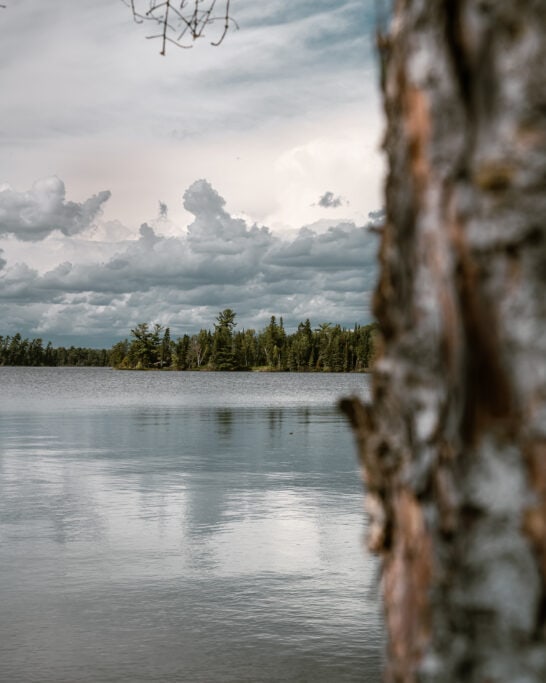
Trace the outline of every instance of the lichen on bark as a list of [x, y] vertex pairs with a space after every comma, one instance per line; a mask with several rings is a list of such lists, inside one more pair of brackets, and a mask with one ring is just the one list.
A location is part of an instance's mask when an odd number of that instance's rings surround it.
[[382, 80], [387, 126], [384, 145], [389, 169], [386, 184], [386, 217], [380, 252], [380, 273], [373, 306], [383, 334], [383, 351], [374, 368], [372, 399], [368, 406], [353, 398], [342, 402], [355, 431], [366, 489], [370, 547], [381, 555], [388, 647], [386, 679], [392, 683], [464, 681], [468, 683], [538, 683], [546, 680], [546, 70], [546, 3], [541, 1], [475, 0], [400, 0], [396, 5], [390, 34], [381, 37]]

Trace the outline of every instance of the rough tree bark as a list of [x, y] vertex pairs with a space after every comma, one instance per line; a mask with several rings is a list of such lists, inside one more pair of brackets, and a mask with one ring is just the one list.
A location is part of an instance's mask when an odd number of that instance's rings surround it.
[[343, 403], [356, 432], [367, 491], [366, 504], [370, 518], [369, 546], [382, 557], [382, 581], [388, 637], [386, 680], [393, 682], [537, 683], [546, 681], [546, 15], [545, 0], [399, 0], [389, 35], [382, 40], [384, 101], [387, 118], [385, 145], [389, 168], [386, 189], [387, 216], [380, 254], [380, 276], [375, 295], [375, 312], [384, 336], [382, 356], [375, 366], [371, 405], [352, 400]]

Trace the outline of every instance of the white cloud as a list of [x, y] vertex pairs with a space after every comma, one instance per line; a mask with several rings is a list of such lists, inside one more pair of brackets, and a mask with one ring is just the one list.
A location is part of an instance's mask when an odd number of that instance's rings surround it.
[[[370, 320], [367, 304], [375, 273], [376, 238], [368, 229], [349, 222], [336, 224], [319, 233], [303, 227], [293, 239], [276, 235], [267, 228], [249, 224], [226, 211], [224, 200], [207, 180], [197, 180], [184, 193], [185, 210], [191, 210], [195, 219], [175, 236], [161, 236], [148, 224], [141, 225], [139, 239], [111, 244], [108, 258], [100, 261], [81, 260], [63, 261], [43, 272], [24, 263], [8, 264], [0, 273], [0, 310], [5, 321], [24, 319], [27, 334], [48, 334], [55, 338], [68, 334], [86, 335], [97, 343], [109, 343], [125, 334], [140, 320], [153, 320], [170, 325], [175, 334], [210, 326], [218, 310], [229, 307], [237, 311], [241, 325], [261, 327], [271, 314], [282, 315], [289, 328], [307, 317], [318, 321], [329, 320], [349, 325]], [[79, 240], [83, 252], [90, 242], [72, 236], [72, 244]], [[22, 310], [28, 311], [23, 317], [17, 313]], [[10, 326], [4, 333], [17, 331]]]
[[318, 200], [317, 205], [326, 208], [337, 208], [347, 203], [342, 196], [338, 195], [337, 196], [331, 191], [326, 191]]
[[[366, 296], [374, 269], [375, 238], [363, 229], [369, 209], [381, 206], [382, 163], [378, 150], [381, 122], [374, 52], [374, 4], [357, 0], [315, 0], [311, 2], [238, 0], [234, 7], [241, 30], [228, 36], [221, 48], [212, 48], [205, 39], [188, 51], [171, 50], [167, 58], [160, 58], [158, 42], [143, 39], [149, 28], [133, 24], [127, 8], [118, 0], [58, 0], [43, 6], [31, 0], [19, 0], [3, 12], [0, 51], [0, 178], [19, 188], [29, 187], [34, 178], [57, 175], [68, 183], [70, 202], [59, 179], [21, 193], [4, 186], [0, 212], [0, 311], [5, 327], [62, 336], [68, 332], [102, 340], [120, 337], [135, 321], [156, 319], [181, 331], [207, 325], [223, 305], [235, 307], [243, 324], [259, 325], [273, 313], [297, 319], [308, 316], [350, 322], [367, 319]], [[326, 187], [349, 203], [325, 209], [316, 203]], [[194, 178], [206, 178], [229, 199], [228, 204], [203, 181], [195, 185]], [[158, 201], [169, 207], [168, 216], [158, 211]], [[179, 190], [189, 186], [185, 208]], [[107, 193], [95, 194], [103, 186], [114, 194], [107, 203]]]
[[35, 182], [29, 191], [18, 192], [6, 185], [0, 187], [0, 235], [12, 235], [17, 239], [27, 241], [37, 241], [43, 239], [56, 230], [68, 236], [79, 234], [89, 227], [100, 211], [102, 206], [110, 197], [110, 191], [102, 191], [81, 203], [66, 201], [64, 183], [58, 177], [49, 177]]
[[[355, 0], [306, 2], [238, 0], [234, 9], [241, 27], [217, 49], [202, 40], [191, 50], [171, 50], [167, 58], [158, 56], [159, 45], [144, 38], [149, 28], [133, 24], [128, 9], [118, 0], [58, 0], [43, 7], [29, 0], [19, 0], [3, 12], [0, 54], [2, 93], [0, 104], [0, 178], [23, 188], [35, 177], [57, 174], [68, 182], [71, 192], [80, 202], [102, 185], [115, 194], [105, 213], [133, 227], [138, 220], [155, 214], [158, 198], [174, 208], [179, 199], [177, 192], [197, 177], [206, 177], [227, 192], [242, 212], [271, 226], [284, 225], [295, 227], [321, 218], [308, 207], [324, 189], [338, 187], [355, 210], [337, 217], [364, 220], [355, 215], [379, 204], [381, 164], [377, 149], [379, 137], [378, 90], [373, 54], [374, 4]], [[285, 180], [278, 158], [308, 147], [321, 148], [310, 154], [302, 176], [290, 171]], [[181, 220], [182, 210], [170, 218]]]

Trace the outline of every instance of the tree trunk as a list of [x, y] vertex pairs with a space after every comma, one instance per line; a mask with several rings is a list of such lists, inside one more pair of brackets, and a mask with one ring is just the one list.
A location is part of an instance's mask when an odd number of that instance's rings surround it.
[[386, 218], [380, 254], [380, 275], [373, 306], [383, 334], [383, 352], [375, 365], [371, 405], [352, 400], [343, 402], [357, 435], [365, 485], [370, 547], [382, 556], [382, 581], [388, 638], [387, 682], [544, 683], [546, 676], [546, 4], [545, 0], [399, 0], [389, 36], [380, 39], [387, 128], [385, 142], [389, 170], [386, 187]]

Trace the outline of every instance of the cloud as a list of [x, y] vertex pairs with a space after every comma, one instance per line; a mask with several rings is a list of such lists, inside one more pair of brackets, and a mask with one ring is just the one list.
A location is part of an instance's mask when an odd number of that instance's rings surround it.
[[[191, 51], [170, 50], [167, 59], [158, 58], [158, 44], [143, 39], [150, 27], [133, 25], [125, 3], [108, 0], [56, 0], [54, 12], [30, 2], [10, 3], [10, 10], [2, 13], [3, 38], [0, 44], [3, 84], [0, 106], [0, 177], [18, 188], [29, 188], [29, 172], [34, 178], [56, 173], [66, 181], [70, 199], [83, 200], [104, 187], [114, 192], [106, 212], [132, 226], [155, 213], [158, 198], [168, 204], [170, 220], [182, 220], [176, 196], [195, 178], [205, 177], [224, 187], [231, 201], [238, 199], [237, 209], [272, 227], [293, 228], [319, 218], [324, 209], [310, 207], [326, 188], [339, 189], [351, 202], [351, 219], [362, 222], [367, 209], [378, 205], [382, 160], [376, 149], [381, 124], [374, 52], [374, 4], [356, 0], [315, 0], [311, 2], [238, 0], [234, 9], [242, 30], [231, 33], [220, 49], [211, 47], [208, 40], [199, 41]], [[276, 160], [298, 148], [316, 147], [315, 140], [323, 141], [303, 162], [302, 175], [276, 173]], [[345, 142], [335, 153], [325, 145], [338, 146], [340, 136]], [[277, 206], [285, 208], [284, 214], [274, 215]], [[283, 195], [293, 193], [292, 202]]]
[[[173, 47], [165, 61], [155, 57], [160, 48], [144, 38], [151, 26], [132, 26], [130, 12], [122, 4], [104, 0], [75, 3], [70, 0], [56, 0], [54, 13], [36, 9], [31, 3], [15, 3], [2, 18], [6, 31], [0, 50], [3, 64], [8, 64], [5, 114], [10, 128], [26, 140], [101, 134], [105, 129], [118, 134], [141, 133], [149, 129], [166, 131], [184, 125], [194, 133], [214, 126], [244, 128], [250, 123], [257, 126], [265, 118], [307, 113], [319, 102], [331, 107], [335, 103], [360, 101], [369, 88], [366, 74], [373, 62], [374, 8], [358, 0], [319, 0], [296, 3], [286, 0], [258, 4], [255, 0], [238, 0], [234, 13], [243, 30], [230, 33], [219, 54], [206, 39], [182, 54]], [[18, 37], [28, 48], [23, 58], [14, 59]], [[27, 76], [33, 77], [33, 88], [13, 87]], [[181, 105], [179, 85], [190, 94]], [[72, 56], [67, 64], [66, 53]]]
[[330, 191], [326, 191], [318, 200], [318, 205], [325, 208], [336, 208], [342, 205], [345, 202], [341, 196], [334, 196], [334, 193]]
[[221, 219], [228, 216], [224, 209], [225, 201], [210, 184], [207, 180], [201, 179], [194, 182], [185, 192], [183, 196], [183, 200], [184, 208], [195, 216], [198, 222], [202, 223], [203, 227], [209, 223], [211, 228], [221, 227]]
[[383, 222], [385, 218], [386, 214], [385, 209], [379, 209], [381, 210], [371, 211], [368, 214], [368, 216], [369, 220], [374, 224]]
[[3, 257], [2, 254], [4, 253], [4, 249], [0, 249], [0, 270], [1, 270], [6, 266], [7, 262]]
[[[348, 325], [369, 321], [368, 299], [375, 280], [377, 237], [365, 227], [344, 221], [318, 232], [309, 227], [301, 228], [294, 238], [280, 237], [265, 227], [251, 224], [226, 212], [225, 201], [206, 179], [193, 182], [183, 195], [184, 207], [195, 216], [189, 226], [176, 235], [163, 236], [147, 223], [141, 225], [138, 239], [113, 244], [109, 257], [100, 261], [64, 261], [44, 272], [21, 263], [2, 269], [0, 273], [0, 313], [5, 320], [22, 318], [11, 313], [24, 309], [33, 311], [33, 329], [54, 338], [70, 332], [107, 345], [128, 334], [131, 327], [142, 320], [157, 321], [171, 327], [173, 334], [196, 331], [201, 327], [209, 327], [218, 311], [227, 307], [236, 310], [241, 327], [261, 327], [272, 314], [283, 316], [288, 330], [307, 317], [317, 321], [328, 320]], [[88, 243], [82, 242], [82, 252]]]
[[102, 191], [81, 203], [77, 203], [65, 200], [65, 185], [59, 178], [52, 176], [35, 182], [29, 191], [19, 193], [6, 185], [0, 187], [0, 236], [13, 235], [16, 239], [24, 241], [40, 241], [57, 230], [67, 236], [75, 235], [87, 229], [100, 212], [102, 206], [110, 197], [110, 191]]

